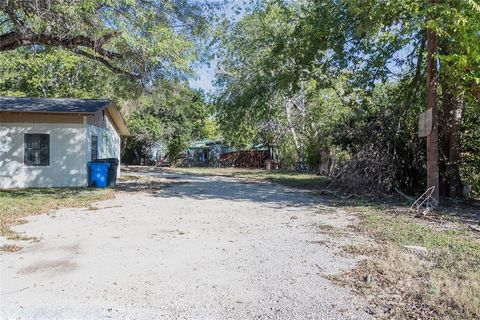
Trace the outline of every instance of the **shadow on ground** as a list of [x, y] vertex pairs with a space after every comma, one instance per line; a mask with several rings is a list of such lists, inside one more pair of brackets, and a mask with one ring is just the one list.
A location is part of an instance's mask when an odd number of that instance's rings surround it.
[[[118, 186], [123, 191], [150, 191], [153, 197], [176, 197], [182, 199], [190, 198], [199, 200], [220, 199], [235, 201], [243, 201], [279, 203], [286, 205], [300, 206], [316, 204], [321, 204], [336, 207], [369, 207], [386, 210], [406, 212], [411, 203], [405, 199], [397, 196], [364, 196], [339, 194], [327, 190], [307, 188], [280, 181], [256, 181], [246, 178], [196, 174], [187, 174], [174, 172], [157, 167], [129, 167], [124, 169], [127, 175], [138, 177], [150, 177], [150, 181], [143, 181], [139, 178], [138, 182], [125, 186]], [[476, 200], [461, 200], [443, 199], [444, 206], [436, 211], [439, 218], [452, 219], [462, 223], [475, 224], [480, 223], [480, 202]], [[171, 186], [177, 186], [171, 190]]]
[[123, 191], [146, 191], [155, 197], [166, 198], [193, 199], [198, 200], [221, 199], [228, 201], [241, 201], [256, 202], [264, 204], [269, 203], [276, 205], [302, 206], [329, 202], [328, 200], [314, 195], [311, 191], [305, 190], [295, 189], [278, 184], [273, 184], [269, 182], [251, 181], [244, 179], [220, 176], [186, 174], [166, 172], [160, 168], [136, 167], [134, 168], [128, 168], [125, 175], [129, 181], [123, 182], [119, 184], [118, 188]]

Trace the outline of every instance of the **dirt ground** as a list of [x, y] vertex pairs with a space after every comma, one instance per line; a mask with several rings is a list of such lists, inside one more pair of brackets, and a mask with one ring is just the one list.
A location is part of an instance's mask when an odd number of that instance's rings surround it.
[[40, 238], [36, 243], [22, 243], [22, 251], [1, 254], [1, 319], [8, 319], [304, 319], [369, 319], [364, 301], [349, 290], [336, 285], [326, 278], [353, 268], [359, 260], [340, 253], [343, 246], [370, 241], [350, 233], [348, 225], [356, 223], [355, 218], [329, 204], [327, 200], [300, 190], [269, 183], [252, 183], [225, 177], [180, 175], [160, 173], [146, 173], [174, 183], [153, 191], [135, 191], [135, 187], [126, 188], [113, 199], [101, 202], [88, 209], [64, 209], [45, 215], [30, 217], [28, 223], [14, 227], [15, 231]]

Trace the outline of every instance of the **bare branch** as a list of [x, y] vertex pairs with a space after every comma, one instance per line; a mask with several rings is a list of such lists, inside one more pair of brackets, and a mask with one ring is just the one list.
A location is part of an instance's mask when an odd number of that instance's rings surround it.
[[99, 62], [105, 66], [110, 70], [115, 73], [121, 74], [137, 80], [139, 80], [142, 78], [141, 75], [135, 74], [127, 71], [123, 69], [117, 67], [113, 65], [107, 60], [104, 58], [100, 56], [95, 55], [77, 48], [71, 49], [71, 51], [75, 53], [83, 56], [89, 59], [94, 60]]

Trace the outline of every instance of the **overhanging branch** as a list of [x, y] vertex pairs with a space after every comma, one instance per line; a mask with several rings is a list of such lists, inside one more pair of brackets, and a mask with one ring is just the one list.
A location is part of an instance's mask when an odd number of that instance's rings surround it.
[[[102, 46], [117, 35], [114, 33], [109, 33], [98, 39], [94, 39], [83, 36], [78, 36], [63, 38], [48, 34], [30, 34], [14, 31], [0, 35], [0, 51], [7, 51], [14, 50], [23, 46], [41, 45], [66, 48], [74, 53], [81, 55], [89, 59], [99, 62], [115, 73], [127, 76], [134, 79], [140, 79], [142, 75], [135, 74], [115, 66], [110, 60], [116, 58], [121, 58], [122, 55], [102, 48]], [[86, 48], [91, 49], [94, 53], [88, 52], [81, 48]]]
[[89, 59], [94, 60], [99, 62], [109, 69], [110, 70], [115, 73], [124, 75], [134, 79], [138, 80], [142, 78], [141, 75], [132, 73], [125, 70], [117, 67], [110, 63], [109, 61], [102, 57], [97, 55], [92, 54], [83, 50], [76, 48], [72, 49], [71, 50], [71, 51], [79, 55], [81, 55]]

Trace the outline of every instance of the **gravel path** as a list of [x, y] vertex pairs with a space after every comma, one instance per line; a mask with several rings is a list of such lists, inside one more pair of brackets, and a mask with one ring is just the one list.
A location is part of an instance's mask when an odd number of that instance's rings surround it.
[[350, 291], [335, 285], [324, 277], [353, 267], [357, 261], [339, 254], [342, 245], [363, 240], [348, 232], [345, 227], [355, 221], [343, 212], [328, 206], [326, 201], [303, 192], [268, 183], [250, 183], [225, 177], [166, 176], [176, 183], [156, 193], [123, 192], [115, 199], [97, 203], [97, 210], [63, 209], [52, 214], [31, 217], [28, 224], [16, 226], [14, 230], [42, 238], [39, 242], [25, 245], [22, 251], [1, 255], [1, 319], [8, 319], [311, 319], [370, 319], [364, 311], [364, 303]]

